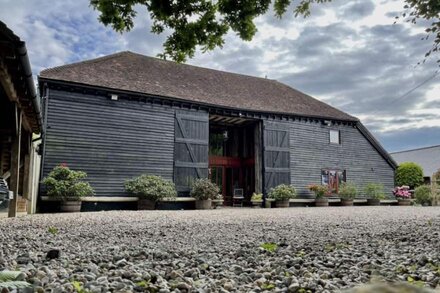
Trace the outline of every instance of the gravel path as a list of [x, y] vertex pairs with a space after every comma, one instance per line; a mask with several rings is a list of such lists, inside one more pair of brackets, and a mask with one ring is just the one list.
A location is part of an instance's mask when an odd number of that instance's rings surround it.
[[[260, 292], [268, 291], [281, 292], [328, 292], [351, 287], [374, 280], [405, 281], [421, 286], [440, 288], [440, 207], [330, 207], [324, 208], [253, 209], [222, 209], [207, 211], [120, 211], [73, 214], [36, 215], [13, 219], [0, 219], [0, 269], [19, 269], [26, 273], [28, 281], [35, 285], [37, 292], [66, 292], [76, 292], [73, 285], [75, 279], [86, 292]], [[276, 249], [272, 252], [259, 246], [265, 243], [276, 243]], [[47, 251], [58, 248], [61, 252], [59, 257], [52, 251], [52, 260], [47, 259]]]

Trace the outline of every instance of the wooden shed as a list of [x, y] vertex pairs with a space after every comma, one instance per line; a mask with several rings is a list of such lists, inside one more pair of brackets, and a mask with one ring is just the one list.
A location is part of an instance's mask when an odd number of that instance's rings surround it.
[[266, 193], [273, 187], [281, 183], [294, 184], [302, 197], [310, 197], [307, 184], [328, 184], [336, 195], [341, 181], [352, 181], [362, 186], [370, 182], [383, 183], [390, 191], [394, 184], [394, 171], [396, 164], [380, 144], [356, 118], [275, 80], [231, 73], [166, 61], [130, 52], [122, 52], [100, 58], [43, 70], [39, 77], [40, 92], [43, 97], [46, 116], [42, 173], [46, 175], [56, 164], [65, 163], [75, 169], [86, 171], [98, 196], [90, 201], [117, 203], [129, 200], [123, 186], [124, 180], [143, 173], [160, 175], [175, 182], [180, 196], [187, 197], [193, 178], [209, 177], [220, 186], [227, 205], [232, 203], [232, 194], [238, 190], [248, 199], [254, 191]]
[[41, 132], [42, 124], [42, 118], [40, 110], [40, 101], [37, 95], [25, 44], [4, 23], [0, 21], [0, 177], [6, 180], [9, 188], [13, 193], [13, 198], [9, 205], [9, 217], [15, 216], [18, 210], [24, 212], [32, 209], [29, 204], [32, 199], [35, 160], [37, 160], [33, 143], [33, 133], [37, 134]]

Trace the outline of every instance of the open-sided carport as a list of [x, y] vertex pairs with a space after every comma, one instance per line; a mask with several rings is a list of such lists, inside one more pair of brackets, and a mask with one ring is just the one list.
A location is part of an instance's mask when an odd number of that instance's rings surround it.
[[38, 134], [42, 131], [42, 120], [39, 97], [37, 96], [25, 43], [8, 28], [4, 23], [0, 21], [0, 177], [6, 180], [9, 189], [14, 194], [9, 206], [9, 217], [16, 217], [18, 202], [22, 203], [24, 209], [32, 198], [33, 190], [34, 167], [37, 157], [34, 152], [33, 133]]

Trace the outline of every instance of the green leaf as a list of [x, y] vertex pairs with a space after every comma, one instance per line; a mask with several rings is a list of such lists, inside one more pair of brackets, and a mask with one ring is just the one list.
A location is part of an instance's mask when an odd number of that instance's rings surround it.
[[0, 282], [0, 289], [2, 288], [19, 289], [26, 288], [30, 288], [33, 286], [27, 282], [23, 281], [7, 281], [5, 282]]
[[24, 277], [22, 278], [19, 278], [25, 275], [20, 271], [9, 271], [5, 270], [5, 271], [0, 272], [0, 282], [15, 281], [18, 279], [24, 279]]

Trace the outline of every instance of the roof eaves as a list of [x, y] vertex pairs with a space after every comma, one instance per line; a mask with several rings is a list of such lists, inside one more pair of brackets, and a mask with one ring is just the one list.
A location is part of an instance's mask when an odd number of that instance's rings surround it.
[[343, 122], [352, 122], [356, 123], [360, 121], [358, 118], [345, 114], [352, 119], [345, 119], [336, 117], [319, 115], [307, 115], [296, 113], [281, 112], [256, 110], [252, 109], [240, 108], [226, 106], [215, 104], [206, 103], [198, 101], [193, 101], [176, 97], [170, 96], [166, 96], [126, 90], [122, 90], [117, 88], [105, 87], [74, 82], [67, 80], [46, 77], [39, 75], [38, 80], [41, 88], [44, 82], [50, 82], [81, 87], [98, 89], [103, 91], [112, 92], [122, 93], [141, 96], [154, 97], [174, 101], [209, 107], [226, 109], [236, 111], [245, 111], [264, 114], [267, 115], [275, 115], [290, 116], [306, 118], [317, 119], [322, 119]]

